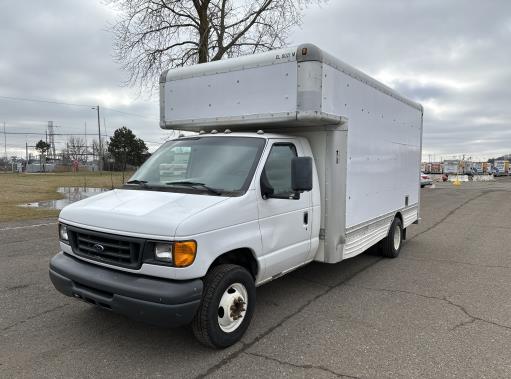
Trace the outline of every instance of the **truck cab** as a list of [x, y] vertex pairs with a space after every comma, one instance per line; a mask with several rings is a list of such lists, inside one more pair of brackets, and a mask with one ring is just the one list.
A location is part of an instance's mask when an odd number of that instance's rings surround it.
[[[227, 132], [177, 138], [162, 145], [123, 187], [68, 206], [60, 213], [60, 253], [53, 259], [50, 274], [56, 287], [67, 294], [157, 325], [176, 326], [188, 323], [199, 307], [204, 285], [202, 278], [215, 267], [228, 263], [243, 267], [256, 286], [311, 261], [319, 240], [319, 194], [312, 191], [312, 182], [318, 180], [309, 163], [301, 161], [297, 157], [312, 157], [307, 139], [276, 134], [254, 133], [231, 133]], [[248, 289], [241, 283], [238, 291], [245, 305], [238, 317], [251, 316], [253, 303], [247, 303]], [[308, 188], [298, 188], [300, 178], [292, 174], [292, 166], [307, 182]], [[236, 323], [226, 306], [223, 312], [226, 325]], [[140, 299], [147, 304], [151, 303], [151, 311], [140, 307]], [[121, 291], [107, 291], [120, 283], [124, 283]]]

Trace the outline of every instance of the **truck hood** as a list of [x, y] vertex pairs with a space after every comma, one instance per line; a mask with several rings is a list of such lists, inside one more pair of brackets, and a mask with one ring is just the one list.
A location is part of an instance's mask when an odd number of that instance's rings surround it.
[[59, 219], [63, 222], [101, 230], [110, 230], [114, 232], [124, 232], [135, 235], [145, 235], [168, 238], [173, 238], [176, 230], [180, 223], [192, 216], [229, 199], [228, 197], [153, 191], [116, 189], [77, 202], [67, 206], [61, 211]]

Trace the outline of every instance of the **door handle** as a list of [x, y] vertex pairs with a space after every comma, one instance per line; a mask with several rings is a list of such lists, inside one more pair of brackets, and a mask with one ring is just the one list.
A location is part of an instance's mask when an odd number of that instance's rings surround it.
[[304, 225], [308, 225], [308, 211], [305, 211], [303, 215], [303, 221]]

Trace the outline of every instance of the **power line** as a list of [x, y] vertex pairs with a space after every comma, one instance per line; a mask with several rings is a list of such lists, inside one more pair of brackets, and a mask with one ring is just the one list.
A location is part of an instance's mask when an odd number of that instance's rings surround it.
[[[30, 132], [26, 133], [22, 132], [7, 132], [4, 134], [9, 135], [35, 135], [44, 136], [45, 134], [46, 133], [36, 132]], [[90, 134], [82, 133], [55, 133], [54, 136], [90, 136]], [[144, 142], [154, 144], [162, 144], [166, 142], [167, 141], [151, 141], [143, 139], [142, 139]], [[110, 138], [112, 135], [103, 134], [102, 136]], [[56, 143], [64, 143], [61, 141], [56, 141]]]
[[124, 111], [122, 111], [115, 109], [103, 106], [103, 109], [105, 109], [122, 114], [124, 114], [133, 116], [146, 119], [149, 120], [158, 121], [158, 119], [156, 118], [146, 116], [133, 113]]
[[[42, 132], [7, 132], [4, 134], [11, 135], [46, 135], [46, 133]], [[85, 136], [89, 134], [81, 133], [54, 133], [54, 136]], [[107, 137], [112, 137], [109, 135], [104, 135]]]
[[[46, 103], [51, 104], [71, 106], [82, 107], [93, 107], [96, 105], [89, 104], [91, 105], [64, 102], [51, 100], [47, 99], [34, 99], [21, 97], [1, 96], [0, 95], [0, 99], [15, 101], [20, 101], [42, 103]], [[104, 106], [102, 108], [115, 112], [122, 114], [128, 115], [145, 119], [158, 121], [157, 118], [150, 117], [130, 112], [120, 110]]]
[[23, 101], [30, 102], [47, 103], [61, 105], [71, 106], [84, 107], [90, 107], [91, 105], [80, 104], [63, 102], [41, 99], [34, 99], [19, 97], [4, 96], [0, 96], [0, 99], [3, 99], [15, 101]]

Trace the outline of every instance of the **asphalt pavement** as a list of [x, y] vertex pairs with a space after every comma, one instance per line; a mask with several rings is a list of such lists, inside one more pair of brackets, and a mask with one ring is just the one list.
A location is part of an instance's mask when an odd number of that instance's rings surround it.
[[113, 378], [144, 377], [215, 377], [257, 378], [291, 377], [316, 378], [345, 377], [376, 378], [511, 377], [511, 178], [504, 178], [492, 183], [463, 183], [459, 188], [446, 182], [421, 190], [421, 224], [411, 226], [401, 254], [397, 259], [383, 259], [372, 251], [334, 265], [313, 263], [257, 289], [257, 309], [251, 325], [242, 342], [220, 352], [204, 347], [195, 340], [189, 328], [162, 329], [131, 321], [123, 317], [61, 295], [53, 287], [48, 277], [48, 261], [57, 252], [56, 219], [0, 224], [0, 378], [33, 377], [109, 377]]

